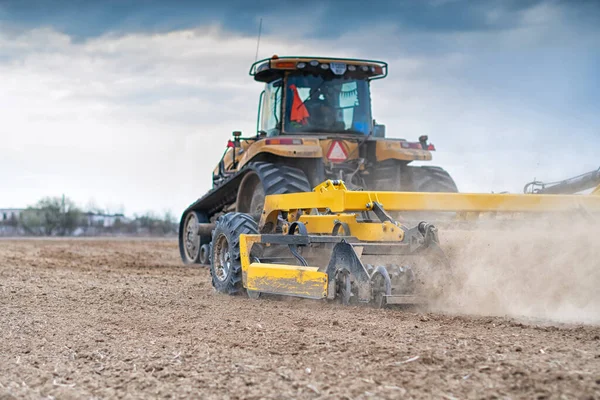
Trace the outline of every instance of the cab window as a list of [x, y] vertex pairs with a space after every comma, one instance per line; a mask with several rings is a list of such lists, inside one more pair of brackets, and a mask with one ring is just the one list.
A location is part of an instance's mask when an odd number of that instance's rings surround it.
[[268, 136], [275, 136], [279, 134], [281, 130], [281, 109], [282, 87], [282, 80], [280, 79], [266, 85], [261, 112], [261, 125], [260, 129], [266, 132]]

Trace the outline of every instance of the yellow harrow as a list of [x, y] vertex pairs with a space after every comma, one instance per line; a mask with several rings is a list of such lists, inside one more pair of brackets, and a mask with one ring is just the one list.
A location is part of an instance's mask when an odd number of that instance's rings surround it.
[[460, 215], [478, 215], [482, 213], [569, 213], [582, 210], [591, 214], [600, 214], [600, 195], [482, 194], [349, 191], [342, 181], [327, 180], [310, 192], [267, 196], [259, 223], [248, 214], [230, 213], [221, 216], [214, 227], [210, 252], [212, 282], [217, 291], [232, 294], [245, 290], [252, 299], [263, 293], [332, 300], [338, 298], [344, 303], [371, 303], [381, 307], [387, 304], [413, 304], [427, 301], [425, 293], [432, 294], [429, 276], [436, 275], [441, 283], [450, 276], [451, 268], [441, 248], [436, 227], [428, 222], [420, 222], [411, 227], [399, 222], [391, 216], [409, 212], [451, 212]]

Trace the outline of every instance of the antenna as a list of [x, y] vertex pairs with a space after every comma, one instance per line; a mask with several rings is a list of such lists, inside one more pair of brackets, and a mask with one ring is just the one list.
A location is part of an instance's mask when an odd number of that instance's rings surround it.
[[258, 34], [257, 45], [256, 49], [255, 62], [257, 61], [258, 57], [259, 47], [261, 35], [262, 27], [262, 16], [260, 19]]

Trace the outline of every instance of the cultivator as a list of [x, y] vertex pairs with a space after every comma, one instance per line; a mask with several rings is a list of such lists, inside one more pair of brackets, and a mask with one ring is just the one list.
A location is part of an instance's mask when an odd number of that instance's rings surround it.
[[214, 287], [219, 291], [232, 294], [245, 290], [253, 299], [264, 293], [319, 299], [340, 299], [343, 304], [370, 303], [380, 306], [391, 304], [413, 304], [427, 301], [428, 296], [441, 290], [451, 275], [451, 268], [440, 245], [436, 227], [426, 222], [420, 222], [411, 227], [392, 217], [398, 213], [420, 211], [466, 213], [477, 215], [484, 213], [565, 213], [582, 210], [592, 214], [600, 213], [600, 195], [536, 195], [383, 192], [348, 190], [342, 181], [327, 180], [310, 192], [267, 196], [259, 223], [245, 213], [228, 213], [219, 218], [214, 228], [211, 247], [211, 272]]

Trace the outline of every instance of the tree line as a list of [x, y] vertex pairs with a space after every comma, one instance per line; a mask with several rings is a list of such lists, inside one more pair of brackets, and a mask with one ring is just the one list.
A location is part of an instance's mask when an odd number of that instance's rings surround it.
[[151, 212], [142, 215], [134, 214], [133, 218], [128, 218], [121, 214], [105, 216], [111, 220], [107, 223], [104, 216], [96, 210], [81, 210], [71, 199], [64, 197], [46, 197], [40, 200], [34, 205], [27, 208], [19, 213], [17, 218], [14, 213], [7, 220], [0, 220], [0, 234], [5, 234], [35, 236], [90, 236], [113, 235], [140, 235], [165, 236], [177, 234], [178, 225], [174, 216], [169, 212], [159, 216]]

